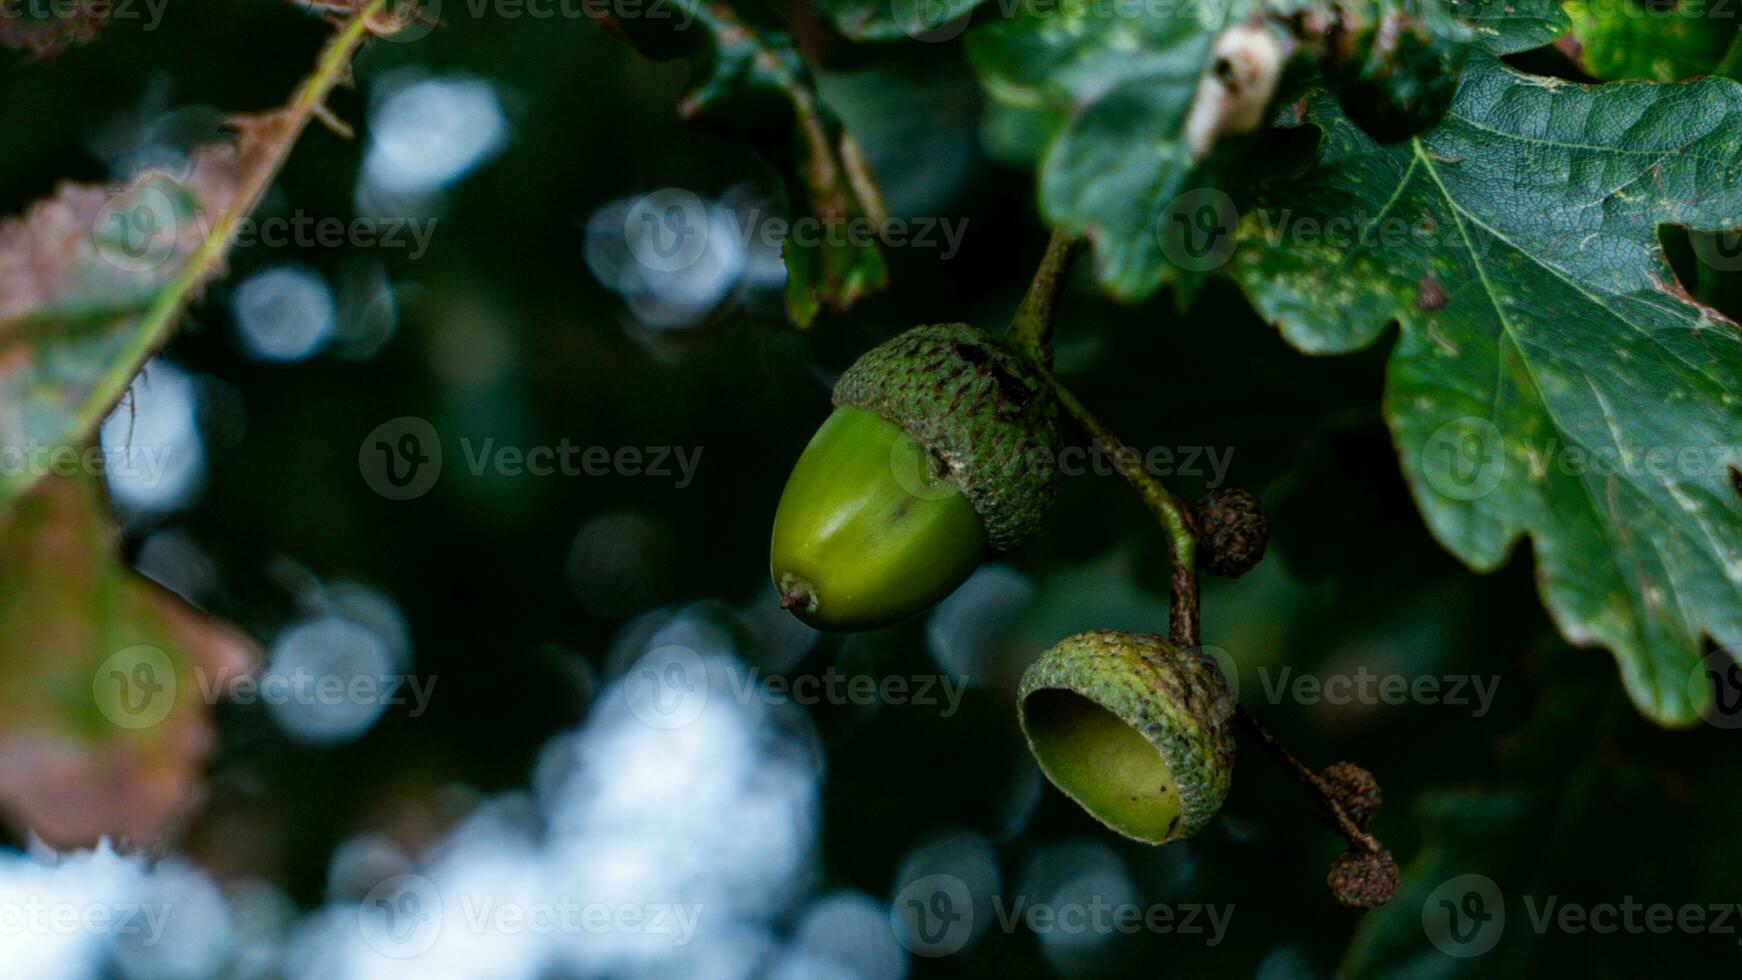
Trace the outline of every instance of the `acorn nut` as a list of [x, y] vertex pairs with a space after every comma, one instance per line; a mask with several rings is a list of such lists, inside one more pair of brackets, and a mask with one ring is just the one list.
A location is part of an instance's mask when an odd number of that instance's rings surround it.
[[1045, 381], [1025, 361], [979, 329], [964, 323], [918, 326], [867, 352], [842, 375], [833, 392], [834, 410], [799, 457], [778, 505], [771, 543], [771, 572], [783, 606], [812, 627], [829, 630], [864, 630], [895, 623], [932, 606], [959, 586], [989, 554], [1013, 550], [1041, 526], [1056, 496], [1057, 403]]

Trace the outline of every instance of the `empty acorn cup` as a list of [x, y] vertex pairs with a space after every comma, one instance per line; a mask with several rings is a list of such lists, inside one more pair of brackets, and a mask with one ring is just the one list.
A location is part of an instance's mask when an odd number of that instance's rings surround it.
[[1094, 630], [1068, 637], [1038, 658], [1024, 673], [1019, 694], [1019, 718], [1031, 749], [1044, 773], [1056, 786], [1109, 828], [1137, 840], [1164, 845], [1197, 834], [1217, 813], [1230, 786], [1234, 755], [1232, 724], [1235, 702], [1216, 663], [1209, 656], [1175, 647], [1160, 635]]

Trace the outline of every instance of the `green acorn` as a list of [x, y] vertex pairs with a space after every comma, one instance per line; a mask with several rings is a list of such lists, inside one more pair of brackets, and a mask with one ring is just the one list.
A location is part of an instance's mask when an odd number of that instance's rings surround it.
[[1170, 843], [1197, 834], [1218, 811], [1230, 786], [1234, 755], [1232, 723], [1236, 704], [1216, 663], [1207, 656], [1175, 647], [1159, 635], [1095, 630], [1068, 637], [1041, 656], [1024, 672], [1019, 693], [1019, 718], [1033, 754], [1050, 780], [1103, 824], [1128, 837], [1154, 844]]
[[1057, 404], [1047, 384], [1025, 361], [977, 328], [964, 324], [918, 326], [867, 352], [844, 373], [834, 389], [835, 408], [796, 463], [777, 509], [771, 544], [771, 570], [783, 606], [814, 628], [861, 631], [897, 622], [930, 607], [959, 586], [988, 555], [1016, 548], [1042, 525], [1056, 495]]

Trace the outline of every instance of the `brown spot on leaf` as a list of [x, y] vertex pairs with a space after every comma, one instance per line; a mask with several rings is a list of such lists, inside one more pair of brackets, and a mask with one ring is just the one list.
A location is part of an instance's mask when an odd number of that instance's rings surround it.
[[1414, 305], [1417, 310], [1423, 312], [1435, 312], [1447, 306], [1448, 298], [1443, 288], [1432, 275], [1426, 275], [1418, 282]]
[[1742, 470], [1732, 466], [1730, 473], [1732, 486], [1739, 497], [1742, 497]]
[[255, 666], [256, 650], [248, 639], [123, 566], [116, 553], [115, 535], [94, 480], [54, 477], [20, 500], [0, 529], [0, 566], [8, 570], [7, 600], [0, 603], [0, 703], [0, 808], [16, 827], [58, 847], [88, 846], [102, 836], [148, 845], [173, 830], [202, 798], [204, 763], [215, 742], [208, 696], [220, 697]]

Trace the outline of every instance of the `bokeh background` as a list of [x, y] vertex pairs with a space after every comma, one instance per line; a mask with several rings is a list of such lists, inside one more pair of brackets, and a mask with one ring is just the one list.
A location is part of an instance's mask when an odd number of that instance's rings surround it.
[[[830, 381], [859, 351], [915, 322], [1005, 323], [1044, 244], [1030, 173], [987, 154], [978, 88], [955, 43], [891, 45], [867, 67], [825, 75], [822, 90], [864, 144], [893, 214], [965, 223], [959, 249], [892, 248], [889, 292], [801, 333], [783, 320], [779, 254], [713, 236], [706, 259], [677, 274], [653, 274], [630, 256], [623, 216], [644, 194], [682, 188], [719, 210], [780, 212], [780, 186], [750, 148], [678, 120], [688, 66], [647, 62], [570, 7], [510, 16], [449, 1], [442, 27], [410, 43], [372, 43], [332, 107], [359, 130], [351, 141], [316, 126], [299, 144], [258, 216], [407, 219], [428, 247], [242, 247], [101, 437], [172, 447], [164, 480], [110, 482], [129, 560], [145, 574], [259, 639], [269, 672], [418, 677], [428, 704], [223, 705], [206, 802], [172, 844], [146, 859], [105, 850], [57, 856], [15, 830], [0, 850], [0, 902], [147, 903], [173, 911], [159, 942], [103, 931], [0, 930], [0, 975], [24, 978], [386, 978], [1124, 976], [1639, 976], [1735, 969], [1742, 918], [1742, 766], [1723, 720], [1679, 733], [1654, 729], [1627, 704], [1607, 653], [1568, 649], [1537, 603], [1527, 545], [1498, 574], [1475, 577], [1434, 544], [1416, 515], [1378, 411], [1386, 346], [1334, 361], [1297, 355], [1222, 285], [1181, 314], [1168, 297], [1129, 309], [1073, 289], [1058, 325], [1059, 367], [1076, 389], [1140, 450], [1207, 448], [1229, 460], [1226, 482], [1260, 492], [1272, 512], [1271, 554], [1245, 579], [1206, 583], [1204, 637], [1234, 663], [1242, 700], [1312, 765], [1355, 759], [1379, 775], [1387, 800], [1374, 828], [1406, 868], [1402, 895], [1366, 916], [1335, 907], [1323, 878], [1339, 847], [1290, 780], [1247, 742], [1222, 817], [1199, 839], [1160, 850], [1115, 839], [1044, 782], [1019, 741], [1011, 693], [1023, 667], [1054, 640], [1081, 628], [1163, 629], [1167, 557], [1150, 517], [1111, 474], [1071, 476], [1049, 529], [915, 622], [863, 636], [818, 636], [779, 612], [766, 576], [767, 529], [788, 469], [827, 410]], [[212, 137], [223, 114], [279, 105], [310, 66], [328, 28], [285, 3], [170, 3], [158, 23], [116, 17], [100, 40], [40, 64], [9, 53], [0, 72], [0, 212], [17, 213], [64, 178], [106, 182]], [[465, 455], [488, 440], [507, 446], [679, 447], [700, 457], [693, 477], [473, 475]], [[617, 907], [699, 907], [687, 941], [632, 928], [563, 933], [467, 927], [467, 902], [533, 906], [565, 899]], [[428, 421], [445, 455], [435, 486], [411, 501], [377, 494], [358, 463], [371, 431], [405, 416]], [[1225, 930], [1039, 930], [1001, 919], [1017, 903], [1216, 909]], [[855, 699], [802, 706], [739, 693], [746, 677], [930, 679], [932, 704]], [[699, 656], [711, 680], [685, 725], [650, 724], [631, 671], [646, 653]], [[1269, 690], [1297, 679], [1366, 675], [1466, 684], [1466, 702], [1336, 703]], [[1546, 905], [1731, 908], [1723, 926], [1594, 932], [1532, 922]], [[936, 955], [898, 928], [907, 886], [947, 874], [972, 896], [947, 955]], [[1434, 929], [1467, 874], [1494, 885], [1480, 953]], [[384, 900], [429, 949], [412, 957], [369, 923]], [[1206, 468], [1167, 478], [1188, 499], [1215, 482]]]

